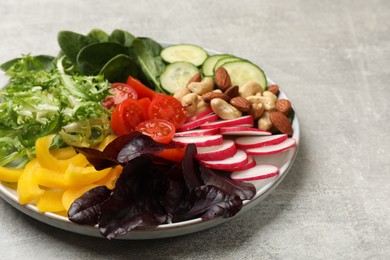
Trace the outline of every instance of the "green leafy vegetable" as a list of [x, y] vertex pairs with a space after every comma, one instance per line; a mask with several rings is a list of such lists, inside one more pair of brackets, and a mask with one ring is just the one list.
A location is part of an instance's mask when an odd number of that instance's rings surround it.
[[92, 39], [97, 42], [107, 42], [109, 39], [109, 35], [105, 32], [102, 30], [98, 29], [94, 29], [90, 31], [87, 36], [88, 37], [91, 39]]
[[86, 46], [94, 42], [96, 42], [96, 40], [91, 37], [86, 36], [84, 35], [69, 31], [61, 31], [58, 35], [58, 39], [59, 47], [60, 45], [62, 51], [70, 60], [73, 64], [76, 64], [77, 56], [81, 49]]
[[131, 34], [125, 31], [116, 29], [110, 35], [108, 40], [111, 42], [115, 42], [122, 45], [123, 46], [128, 47], [132, 46], [132, 42], [137, 38], [135, 37]]
[[[105, 81], [102, 75], [94, 76], [70, 75], [66, 74], [66, 69], [63, 65], [64, 57], [59, 58], [53, 66], [53, 70], [47, 71], [41, 59], [27, 55], [24, 55], [10, 66], [5, 73], [11, 78], [6, 88], [0, 91], [0, 131], [1, 135], [0, 146], [0, 165], [5, 165], [18, 159], [22, 163], [26, 162], [29, 156], [35, 153], [35, 142], [37, 138], [51, 134], [65, 133], [63, 140], [69, 144], [74, 145], [89, 146], [100, 142], [108, 133], [109, 126], [108, 113], [100, 104], [101, 100], [108, 95], [109, 83]], [[78, 132], [74, 129], [84, 129]], [[62, 143], [58, 140], [57, 145]], [[73, 141], [77, 139], [79, 143]]]
[[129, 75], [133, 76], [134, 78], [138, 78], [138, 67], [134, 61], [134, 60], [129, 57], [129, 56], [121, 54], [119, 54], [111, 59], [111, 60], [107, 62], [101, 70], [99, 74], [103, 75], [109, 82], [126, 82], [127, 79]]

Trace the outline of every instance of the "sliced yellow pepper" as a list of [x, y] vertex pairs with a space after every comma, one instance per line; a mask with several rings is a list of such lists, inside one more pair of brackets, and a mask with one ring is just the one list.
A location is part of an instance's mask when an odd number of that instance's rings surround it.
[[70, 146], [68, 147], [56, 149], [51, 150], [50, 152], [56, 159], [63, 160], [73, 158], [71, 157], [76, 156], [77, 152], [76, 151], [73, 147]]
[[65, 172], [64, 179], [66, 185], [73, 186], [79, 186], [84, 185], [91, 184], [103, 178], [110, 172], [111, 168], [104, 169], [99, 171], [96, 170], [93, 166], [81, 167], [72, 164], [71, 163]]
[[80, 197], [86, 192], [100, 185], [93, 184], [89, 184], [89, 185], [78, 187], [67, 189], [63, 194], [62, 199], [62, 203], [66, 211], [68, 211], [71, 205], [76, 199]]
[[65, 184], [64, 177], [64, 173], [59, 172], [49, 169], [41, 167], [35, 168], [34, 175], [39, 185], [50, 188], [54, 188], [65, 189], [69, 188], [70, 186]]
[[0, 167], [0, 181], [11, 182], [17, 182], [19, 178], [22, 174], [23, 173], [23, 169], [8, 168], [4, 167]]
[[113, 189], [115, 186], [116, 181], [119, 177], [122, 171], [123, 167], [119, 165], [114, 167], [113, 167], [107, 175], [104, 178], [94, 183], [100, 186], [105, 186], [109, 189]]
[[113, 135], [108, 135], [99, 145], [97, 148], [97, 150], [102, 151], [103, 151], [106, 146], [111, 142], [117, 138], [117, 136]]
[[42, 212], [57, 212], [64, 211], [65, 209], [62, 203], [62, 198], [64, 191], [62, 190], [45, 190], [43, 194], [40, 198], [37, 203], [37, 209]]
[[39, 162], [41, 166], [54, 171], [63, 172], [65, 171], [69, 164], [71, 159], [64, 160], [60, 160], [58, 159], [50, 153], [50, 146], [55, 135], [50, 135], [48, 136], [43, 137], [37, 139], [35, 144], [36, 152], [36, 157]]
[[40, 188], [37, 180], [35, 176], [34, 175], [34, 171], [39, 167], [39, 163], [37, 159], [32, 159], [25, 167], [25, 168], [23, 172], [18, 181], [17, 190], [20, 205], [21, 204], [26, 204], [38, 199], [41, 197], [44, 191]]

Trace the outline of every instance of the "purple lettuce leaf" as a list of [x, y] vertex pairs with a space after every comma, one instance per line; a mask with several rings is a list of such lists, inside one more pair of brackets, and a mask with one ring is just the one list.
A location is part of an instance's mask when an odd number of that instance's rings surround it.
[[89, 225], [96, 225], [98, 222], [98, 217], [99, 217], [102, 204], [107, 200], [111, 192], [106, 186], [98, 186], [86, 192], [79, 198], [74, 201], [68, 211], [68, 216], [69, 220], [75, 223]]
[[196, 187], [204, 185], [204, 184], [200, 177], [199, 167], [199, 163], [196, 161], [195, 157], [197, 153], [196, 145], [192, 144], [188, 144], [190, 145], [187, 145], [185, 153], [182, 164], [183, 170], [183, 176], [187, 187], [189, 191], [193, 191]]
[[161, 169], [159, 165], [154, 165], [150, 159], [144, 156], [141, 156], [134, 159], [125, 166], [110, 196], [103, 204], [101, 208], [101, 214], [99, 220], [99, 229], [102, 235], [109, 239], [115, 238], [117, 236], [126, 234], [129, 231], [144, 224], [153, 225], [164, 223], [167, 219], [167, 215], [161, 202], [161, 198], [163, 198], [166, 191], [166, 186], [164, 172], [166, 169]]
[[242, 200], [248, 200], [253, 198], [256, 193], [256, 189], [253, 184], [249, 183], [234, 181], [229, 176], [229, 172], [217, 171], [201, 165], [199, 165], [202, 179], [206, 185], [213, 185], [219, 188], [223, 191], [232, 196], [238, 196]]
[[200, 217], [204, 220], [209, 220], [214, 218], [217, 216], [221, 216], [225, 218], [233, 216], [242, 208], [242, 201], [236, 196], [232, 196], [226, 193], [217, 187], [210, 185], [205, 185], [197, 187], [192, 193], [188, 203], [192, 206], [184, 212], [177, 212], [177, 214], [173, 216], [172, 221], [177, 222], [196, 218]]

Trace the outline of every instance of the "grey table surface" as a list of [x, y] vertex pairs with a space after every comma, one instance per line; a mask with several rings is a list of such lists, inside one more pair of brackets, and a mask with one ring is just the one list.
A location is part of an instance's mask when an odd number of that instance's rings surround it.
[[39, 0], [30, 1], [2, 0], [0, 4], [0, 63], [25, 53], [40, 54], [56, 54], [59, 48], [55, 39], [59, 30], [70, 30], [86, 33], [94, 27], [110, 31], [116, 28], [127, 30], [138, 36], [148, 36], [160, 41], [192, 43], [249, 59], [261, 66], [269, 77], [278, 83], [292, 101], [300, 117], [301, 141], [298, 157], [283, 183], [264, 201], [246, 213], [224, 224], [208, 230], [176, 238], [142, 241], [111, 241], [79, 235], [57, 229], [37, 221], [21, 213], [0, 198], [0, 259], [81, 259], [85, 258], [164, 259], [390, 259], [390, 110], [389, 106], [390, 88], [390, 0], [373, 0], [309, 1], [299, 0], [251, 1], [247, 0], [203, 1], [81, 1], [73, 0], [61, 1]]

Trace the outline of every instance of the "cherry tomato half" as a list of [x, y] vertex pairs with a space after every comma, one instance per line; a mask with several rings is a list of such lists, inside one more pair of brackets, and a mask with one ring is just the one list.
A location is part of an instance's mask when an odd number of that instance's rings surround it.
[[174, 97], [163, 94], [156, 94], [152, 100], [148, 110], [148, 117], [151, 119], [157, 118], [166, 120], [170, 122], [174, 125], [176, 129], [180, 127], [186, 120], [186, 116], [184, 108], [178, 100]]
[[117, 106], [115, 108], [111, 116], [111, 126], [115, 134], [119, 136], [122, 135], [127, 134], [133, 131], [138, 124], [142, 122], [146, 119], [146, 114], [144, 110], [140, 104], [135, 100], [131, 98], [128, 98], [121, 103]]
[[128, 98], [131, 98], [136, 100], [138, 99], [138, 95], [135, 89], [127, 84], [125, 83], [113, 83], [109, 91], [111, 94], [110, 96], [106, 97], [102, 104], [105, 108], [110, 109], [118, 105], [122, 102]]
[[144, 134], [149, 136], [155, 140], [157, 142], [168, 144], [172, 139], [173, 138], [175, 133], [175, 129], [174, 125], [170, 122], [162, 119], [151, 119], [142, 122], [135, 127], [135, 131], [138, 131]]

